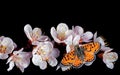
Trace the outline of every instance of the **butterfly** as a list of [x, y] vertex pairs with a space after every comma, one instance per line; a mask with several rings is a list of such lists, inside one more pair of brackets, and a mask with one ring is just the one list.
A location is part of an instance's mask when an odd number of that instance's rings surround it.
[[70, 66], [76, 68], [80, 68], [83, 64], [87, 63], [86, 64], [90, 62], [93, 62], [95, 59], [96, 58], [95, 55], [99, 50], [100, 48], [100, 43], [96, 42], [92, 42], [90, 43], [84, 44], [79, 47], [80, 46], [75, 46], [74, 49], [69, 52], [70, 53], [65, 54], [61, 61], [61, 65], [64, 66]]

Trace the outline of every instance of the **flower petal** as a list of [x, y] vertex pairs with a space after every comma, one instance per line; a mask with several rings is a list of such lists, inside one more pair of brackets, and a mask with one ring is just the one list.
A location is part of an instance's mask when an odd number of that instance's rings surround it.
[[0, 52], [0, 59], [7, 59], [8, 58], [8, 54], [1, 54]]
[[52, 56], [56, 58], [60, 55], [60, 51], [56, 48], [54, 48], [50, 54], [50, 56]]
[[92, 62], [86, 62], [85, 65], [87, 66], [91, 66], [92, 65], [94, 61], [90, 61]]
[[111, 62], [109, 63], [114, 62], [118, 59], [118, 54], [115, 52], [111, 52], [107, 53], [104, 53], [103, 56], [103, 62], [106, 63]]
[[37, 41], [39, 38], [40, 40], [40, 38], [42, 34], [42, 32], [40, 28], [34, 28], [32, 33], [32, 37], [33, 41]]
[[65, 71], [70, 69], [72, 67], [70, 66], [61, 66], [62, 71]]
[[54, 27], [51, 28], [51, 33], [50, 31], [52, 38], [53, 36], [54, 41], [58, 43], [61, 43], [59, 39], [57, 37], [57, 33]]
[[57, 27], [57, 32], [60, 33], [66, 32], [68, 30], [68, 26], [64, 23], [59, 23]]
[[113, 50], [113, 49], [109, 47], [101, 46], [101, 51], [106, 51], [104, 52], [108, 51], [109, 52]]
[[96, 42], [98, 42], [102, 45], [100, 46], [105, 46], [105, 44], [104, 40], [100, 37], [99, 36], [96, 40]]
[[45, 69], [47, 68], [47, 62], [45, 61], [41, 61], [39, 64], [40, 69], [44, 70]]
[[82, 36], [83, 43], [84, 42], [89, 42], [90, 40], [90, 38], [91, 40], [93, 36], [92, 32], [89, 31], [85, 32]]
[[38, 55], [33, 55], [32, 60], [33, 64], [37, 66], [38, 66], [41, 61], [42, 61], [42, 57]]
[[26, 35], [28, 38], [28, 39], [32, 40], [32, 36], [31, 38], [32, 34], [32, 27], [28, 24], [24, 26], [24, 31]]
[[23, 73], [25, 68], [19, 63], [15, 63], [16, 65], [21, 71]]
[[79, 44], [80, 36], [78, 35], [76, 35], [73, 40], [73, 45], [78, 45]]
[[114, 67], [113, 63], [106, 63], [106, 66], [111, 69], [115, 68]]
[[55, 57], [51, 57], [48, 59], [48, 63], [53, 67], [56, 66], [58, 62], [56, 58]]
[[72, 30], [73, 30], [75, 34], [76, 32], [76, 34], [81, 36], [81, 33], [82, 35], [84, 31], [82, 27], [80, 26], [75, 26], [75, 29], [72, 25]]
[[65, 40], [64, 41], [66, 45], [72, 45], [73, 43], [73, 36], [71, 35]]
[[2, 42], [2, 41], [5, 37], [4, 36], [0, 36], [0, 42]]
[[44, 35], [40, 36], [41, 37], [37, 40], [42, 41], [47, 41], [49, 39], [48, 36], [42, 36]]
[[12, 70], [14, 66], [15, 66], [13, 61], [12, 60], [9, 64], [9, 68], [6, 70], [8, 71]]
[[66, 48], [66, 53], [69, 53], [71, 50], [70, 45], [67, 45]]

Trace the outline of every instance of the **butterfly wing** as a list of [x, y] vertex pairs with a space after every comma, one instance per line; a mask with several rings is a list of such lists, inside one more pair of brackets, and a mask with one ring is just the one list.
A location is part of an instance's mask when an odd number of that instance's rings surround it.
[[61, 62], [62, 65], [67, 66], [77, 67], [81, 66], [83, 61], [75, 54], [75, 50], [71, 50], [69, 53], [65, 54], [65, 56], [63, 58]]
[[92, 62], [96, 59], [95, 54], [99, 51], [100, 45], [98, 42], [94, 42], [86, 44], [85, 44], [82, 46], [80, 47], [84, 49], [84, 60], [85, 64], [87, 62]]

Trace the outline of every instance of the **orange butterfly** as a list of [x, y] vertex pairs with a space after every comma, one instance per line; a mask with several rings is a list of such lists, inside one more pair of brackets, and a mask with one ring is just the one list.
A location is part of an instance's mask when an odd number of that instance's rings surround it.
[[73, 51], [72, 49], [69, 53], [65, 54], [65, 55], [62, 60], [61, 63], [62, 66], [70, 66], [76, 68], [80, 68], [83, 64], [87, 63], [86, 64], [90, 62], [93, 62], [95, 59], [95, 54], [99, 51], [100, 47], [100, 43], [96, 42], [92, 42], [90, 43], [84, 44], [79, 47], [80, 46], [75, 46]]

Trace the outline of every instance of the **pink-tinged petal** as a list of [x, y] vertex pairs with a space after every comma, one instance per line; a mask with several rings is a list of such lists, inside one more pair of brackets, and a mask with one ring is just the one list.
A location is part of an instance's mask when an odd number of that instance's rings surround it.
[[67, 25], [64, 23], [59, 23], [57, 27], [57, 33], [60, 34], [58, 33], [63, 33], [67, 31], [69, 29]]
[[74, 26], [72, 26], [72, 30], [73, 30], [75, 34], [79, 35], [83, 34], [84, 31], [82, 27], [78, 26], [75, 26], [75, 29]]
[[11, 57], [9, 57], [6, 64], [7, 64], [12, 61], [13, 57], [12, 55]]
[[73, 45], [78, 45], [79, 44], [80, 36], [78, 35], [76, 35], [73, 40]]
[[112, 51], [113, 49], [109, 47], [101, 46], [101, 51]]
[[51, 33], [50, 31], [52, 38], [53, 36], [54, 41], [58, 43], [61, 43], [59, 39], [57, 37], [57, 33], [54, 27], [51, 28]]
[[48, 60], [49, 65], [53, 66], [52, 67], [56, 66], [58, 62], [56, 58], [54, 57], [50, 57]]
[[38, 41], [34, 41], [33, 40], [32, 45], [39, 45], [40, 42]]
[[25, 68], [20, 64], [19, 63], [15, 63], [16, 65], [21, 71], [23, 73]]
[[21, 50], [15, 51], [12, 53], [15, 55], [20, 54], [23, 50], [24, 48], [19, 49]]
[[90, 38], [91, 40], [93, 36], [92, 32], [86, 31], [88, 32], [85, 32], [82, 36], [83, 43], [84, 42], [89, 42], [90, 40]]
[[66, 48], [66, 53], [69, 53], [71, 50], [70, 45], [67, 45]]
[[24, 31], [26, 35], [28, 38], [28, 39], [32, 40], [32, 36], [31, 38], [32, 34], [32, 27], [28, 24], [24, 26]]
[[93, 37], [93, 41], [96, 42], [98, 41], [96, 41], [97, 37], [97, 33], [96, 31]]
[[17, 46], [16, 43], [13, 42], [14, 49], [18, 47]]
[[8, 71], [12, 70], [14, 66], [15, 66], [13, 61], [12, 60], [9, 64], [9, 68], [6, 70]]
[[64, 41], [66, 45], [72, 45], [73, 43], [73, 36], [71, 35], [65, 40]]
[[65, 33], [65, 39], [71, 35], [75, 36], [74, 35], [76, 34], [72, 31], [74, 30], [67, 30]]
[[41, 37], [37, 40], [42, 41], [46, 41], [50, 38], [47, 36], [42, 36], [44, 35], [40, 36]]
[[1, 54], [0, 52], [0, 59], [7, 59], [8, 58], [8, 54]]
[[99, 36], [96, 40], [96, 42], [98, 42], [102, 45], [100, 46], [105, 46], [105, 44], [104, 40], [100, 37]]
[[70, 66], [61, 66], [61, 70], [64, 71], [68, 70], [72, 67]]
[[114, 67], [114, 64], [112, 63], [106, 63], [106, 66], [111, 69], [115, 68]]
[[50, 42], [48, 41], [43, 43], [45, 43], [45, 45], [47, 45], [50, 50], [53, 49], [53, 44]]
[[89, 62], [85, 63], [86, 66], [91, 66], [92, 65], [94, 61]]
[[56, 48], [53, 48], [52, 53], [51, 51], [50, 56], [52, 56], [56, 58], [60, 55], [60, 51]]
[[40, 69], [44, 70], [45, 69], [47, 68], [47, 62], [45, 61], [41, 61], [39, 64]]
[[0, 42], [2, 42], [2, 41], [5, 37], [4, 36], [0, 36]]
[[37, 66], [38, 66], [41, 61], [42, 61], [42, 57], [39, 55], [33, 55], [32, 60], [33, 64]]

